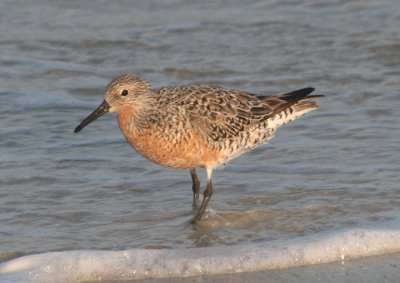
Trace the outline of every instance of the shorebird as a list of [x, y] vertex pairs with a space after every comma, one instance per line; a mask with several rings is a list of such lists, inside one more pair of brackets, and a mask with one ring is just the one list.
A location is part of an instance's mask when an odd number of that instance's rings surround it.
[[189, 170], [192, 178], [193, 203], [199, 200], [200, 182], [195, 169], [201, 167], [206, 169], [207, 179], [207, 184], [201, 204], [191, 223], [197, 223], [203, 216], [209, 201], [213, 192], [212, 177], [213, 170], [233, 159], [265, 143], [274, 137], [276, 130], [283, 125], [318, 107], [317, 103], [311, 100], [323, 95], [310, 95], [314, 88], [305, 88], [279, 95], [269, 96], [260, 96], [237, 90], [216, 86], [197, 84], [164, 87], [153, 89], [149, 82], [137, 76], [129, 74], [124, 74], [112, 80], [106, 87], [104, 100], [97, 109], [86, 118], [75, 128], [74, 133], [79, 132], [84, 127], [107, 112], [116, 112], [120, 129], [128, 142], [139, 154], [155, 163], [169, 167]]

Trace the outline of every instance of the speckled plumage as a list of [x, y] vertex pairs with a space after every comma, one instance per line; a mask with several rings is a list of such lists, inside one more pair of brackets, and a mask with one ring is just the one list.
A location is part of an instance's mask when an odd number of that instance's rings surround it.
[[[191, 169], [192, 177], [196, 174], [194, 169], [198, 167], [206, 167], [211, 193], [211, 174], [213, 169], [246, 152], [270, 140], [275, 134], [277, 128], [312, 110], [316, 109], [318, 105], [309, 99], [320, 97], [308, 95], [315, 89], [307, 88], [283, 95], [258, 97], [252, 94], [216, 86], [200, 85], [189, 85], [165, 87], [153, 89], [148, 81], [128, 74], [119, 76], [110, 82], [106, 88], [106, 97], [102, 105], [107, 111], [116, 112], [120, 128], [126, 139], [138, 153], [156, 163], [174, 168]], [[75, 131], [79, 130], [102, 114], [95, 116], [97, 109], [93, 114], [83, 121]], [[209, 199], [202, 204], [196, 220], [200, 219]], [[193, 189], [195, 193], [195, 184], [193, 180]]]

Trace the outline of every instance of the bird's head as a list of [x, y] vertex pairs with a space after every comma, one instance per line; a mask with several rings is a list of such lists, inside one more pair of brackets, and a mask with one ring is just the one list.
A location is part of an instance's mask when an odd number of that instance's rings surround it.
[[147, 107], [152, 100], [154, 92], [152, 90], [149, 82], [136, 76], [128, 74], [124, 74], [119, 76], [111, 81], [107, 86], [105, 92], [105, 98], [98, 108], [94, 111], [77, 126], [74, 131], [76, 133], [83, 129], [87, 125], [101, 116], [109, 112], [116, 112], [117, 114], [126, 111], [130, 111], [134, 115]]

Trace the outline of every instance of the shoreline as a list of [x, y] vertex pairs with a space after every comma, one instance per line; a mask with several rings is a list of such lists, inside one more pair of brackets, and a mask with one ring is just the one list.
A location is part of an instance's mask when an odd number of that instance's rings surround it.
[[151, 283], [187, 283], [191, 282], [198, 283], [209, 283], [213, 282], [224, 283], [238, 283], [249, 282], [253, 283], [262, 282], [283, 282], [287, 283], [308, 282], [323, 282], [327, 283], [348, 282], [400, 282], [400, 253], [394, 253], [379, 256], [375, 256], [341, 262], [337, 262], [324, 264], [318, 264], [299, 267], [252, 272], [218, 275], [212, 275], [181, 278], [149, 279], [143, 280], [119, 281], [100, 281], [114, 283], [120, 282]]

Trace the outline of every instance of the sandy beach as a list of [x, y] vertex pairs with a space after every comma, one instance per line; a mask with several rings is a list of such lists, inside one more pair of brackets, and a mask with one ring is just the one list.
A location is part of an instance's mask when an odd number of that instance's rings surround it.
[[[270, 282], [281, 283], [288, 283], [307, 282], [311, 283], [318, 282], [330, 283], [345, 282], [388, 282], [398, 282], [400, 279], [400, 254], [396, 253], [387, 255], [372, 257], [350, 261], [293, 268], [276, 270], [271, 270], [260, 272], [245, 273], [221, 275], [184, 278], [156, 279], [128, 281], [128, 282], [159, 283], [230, 283], [266, 283]], [[114, 283], [118, 282], [122, 283], [127, 281], [108, 281]]]

